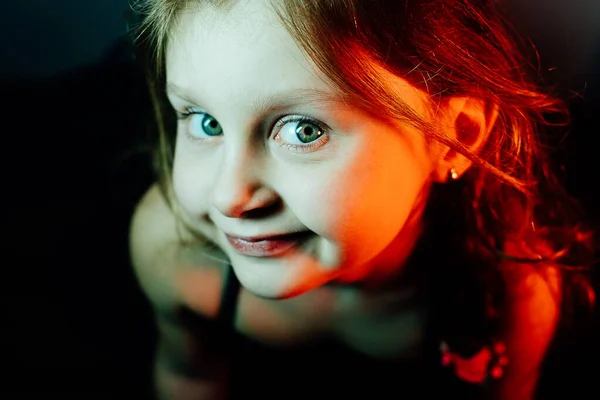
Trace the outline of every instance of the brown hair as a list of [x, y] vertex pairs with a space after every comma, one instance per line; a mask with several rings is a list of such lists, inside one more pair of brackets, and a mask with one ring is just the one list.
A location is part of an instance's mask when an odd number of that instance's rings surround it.
[[[565, 299], [575, 299], [578, 292], [591, 305], [594, 299], [585, 271], [591, 265], [593, 252], [591, 234], [581, 226], [575, 203], [567, 195], [551, 167], [550, 149], [569, 121], [567, 108], [563, 101], [543, 91], [534, 67], [528, 60], [528, 49], [504, 18], [495, 0], [484, 0], [339, 0], [323, 1], [283, 0], [273, 5], [282, 22], [300, 46], [326, 76], [358, 106], [375, 115], [403, 121], [418, 128], [429, 138], [447, 144], [472, 160], [473, 165], [456, 184], [436, 187], [430, 202], [454, 195], [454, 200], [439, 202], [459, 207], [465, 228], [461, 243], [469, 255], [487, 254], [486, 262], [479, 263], [474, 274], [480, 276], [490, 292], [506, 284], [496, 274], [502, 258], [520, 262], [562, 266]], [[148, 0], [137, 4], [144, 17], [138, 29], [137, 48], [147, 71], [159, 129], [156, 157], [156, 168], [165, 197], [171, 199], [170, 176], [173, 162], [174, 116], [164, 97], [164, 55], [172, 25], [177, 23], [177, 14], [184, 6], [202, 4], [223, 7], [231, 5], [231, 1]], [[475, 154], [461, 143], [445, 136], [397, 97], [380, 77], [381, 68], [401, 77], [428, 94], [433, 107], [450, 96], [473, 97], [485, 102], [487, 110], [499, 109], [499, 116], [484, 147]], [[504, 254], [502, 246], [508, 239], [523, 244], [524, 257]]]

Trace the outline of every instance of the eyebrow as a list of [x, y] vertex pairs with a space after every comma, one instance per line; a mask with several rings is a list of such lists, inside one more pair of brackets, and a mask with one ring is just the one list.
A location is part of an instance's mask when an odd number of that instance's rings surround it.
[[[318, 106], [335, 105], [349, 105], [347, 99], [343, 94], [315, 89], [297, 89], [287, 92], [280, 92], [264, 96], [257, 99], [252, 103], [252, 111], [258, 114], [265, 113], [300, 105], [314, 105]], [[171, 94], [175, 95], [181, 99], [194, 104], [201, 104], [201, 102], [190, 92], [184, 88], [173, 83], [167, 83], [167, 94]]]

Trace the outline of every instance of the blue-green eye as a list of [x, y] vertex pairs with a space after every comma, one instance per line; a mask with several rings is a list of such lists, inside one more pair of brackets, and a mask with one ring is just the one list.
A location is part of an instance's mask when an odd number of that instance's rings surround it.
[[207, 137], [215, 137], [221, 135], [223, 132], [222, 128], [218, 121], [211, 115], [201, 111], [189, 110], [183, 113], [177, 113], [178, 120], [185, 121], [185, 129], [187, 136], [194, 140], [200, 140], [207, 139]]
[[301, 119], [297, 120], [286, 121], [280, 129], [279, 133], [285, 141], [297, 144], [304, 144], [313, 142], [321, 137], [324, 133], [323, 128], [307, 119]]
[[283, 118], [276, 123], [274, 128], [276, 132], [274, 139], [280, 143], [280, 147], [294, 153], [306, 153], [314, 151], [326, 144], [329, 140], [328, 127], [321, 122], [309, 117], [303, 116], [291, 115]]
[[217, 136], [223, 133], [221, 126], [216, 119], [209, 114], [205, 113], [195, 113], [190, 116], [190, 120], [189, 124], [190, 134], [196, 137], [201, 137], [202, 132], [203, 133], [209, 136]]
[[324, 133], [322, 129], [317, 125], [311, 122], [307, 121], [300, 121], [297, 125], [295, 132], [299, 140], [303, 143], [308, 143], [312, 142], [320, 137]]

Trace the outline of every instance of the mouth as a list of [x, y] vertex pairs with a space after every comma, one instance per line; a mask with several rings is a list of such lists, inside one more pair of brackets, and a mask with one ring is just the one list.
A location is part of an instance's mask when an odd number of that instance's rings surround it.
[[225, 234], [228, 241], [234, 250], [240, 254], [255, 257], [275, 257], [282, 256], [293, 248], [305, 241], [312, 235], [312, 232], [307, 231], [291, 234], [263, 237], [243, 238]]

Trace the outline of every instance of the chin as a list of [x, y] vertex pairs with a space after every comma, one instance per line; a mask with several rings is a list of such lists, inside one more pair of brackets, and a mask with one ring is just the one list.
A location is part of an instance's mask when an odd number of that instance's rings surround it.
[[264, 299], [277, 300], [281, 300], [293, 297], [302, 293], [299, 292], [289, 290], [288, 285], [282, 285], [276, 280], [272, 280], [264, 279], [258, 280], [244, 273], [238, 274], [236, 271], [241, 286], [246, 290], [256, 296]]
[[232, 267], [241, 285], [247, 290], [257, 296], [265, 299], [280, 300], [296, 297], [328, 283], [333, 277], [330, 271], [326, 271], [321, 267], [316, 267], [316, 261], [305, 256], [300, 256], [285, 260], [279, 259], [256, 259], [252, 260], [244, 259], [232, 260]]
[[263, 286], [259, 287], [250, 285], [246, 285], [242, 284], [243, 287], [254, 295], [260, 298], [270, 300], [282, 300], [294, 297], [302, 293], [294, 294], [288, 293], [283, 290], [278, 290], [278, 288], [267, 288]]
[[273, 271], [270, 273], [263, 271], [259, 273], [251, 266], [244, 265], [237, 268], [234, 264], [234, 270], [239, 280], [242, 287], [258, 297], [266, 299], [277, 300], [281, 300], [297, 296], [306, 292], [312, 289], [311, 287], [302, 287], [296, 283], [288, 271]]

